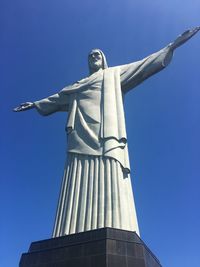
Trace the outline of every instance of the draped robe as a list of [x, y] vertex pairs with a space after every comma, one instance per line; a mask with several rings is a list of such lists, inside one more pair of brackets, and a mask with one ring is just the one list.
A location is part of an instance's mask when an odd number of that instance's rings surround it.
[[58, 93], [44, 99], [34, 102], [36, 108], [40, 114], [46, 116], [58, 111], [68, 111], [68, 119], [66, 127], [68, 139], [68, 156], [63, 178], [54, 228], [53, 237], [69, 234], [105, 227], [110, 227], [139, 232], [135, 207], [132, 190], [130, 176], [130, 168], [128, 154], [123, 102], [123, 98], [128, 91], [136, 86], [155, 73], [167, 66], [171, 59], [172, 53], [168, 47], [167, 47], [139, 61], [124, 65], [99, 70], [88, 77], [64, 88]]

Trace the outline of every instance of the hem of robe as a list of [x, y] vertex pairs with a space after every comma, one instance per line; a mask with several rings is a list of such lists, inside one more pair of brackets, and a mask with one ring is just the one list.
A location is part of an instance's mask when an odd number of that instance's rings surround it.
[[[91, 153], [87, 151], [88, 152], [83, 152], [78, 150], [72, 149], [67, 151], [67, 153], [78, 154], [88, 156], [111, 158], [118, 161], [124, 174], [128, 174], [131, 172], [128, 155], [127, 147], [125, 145], [125, 148], [117, 147], [113, 149], [112, 150], [105, 153], [101, 152], [96, 152], [95, 154], [91, 152]], [[126, 157], [124, 155], [125, 153]]]
[[109, 157], [99, 156], [92, 156], [70, 153], [69, 152], [63, 178], [57, 210], [53, 234], [53, 237], [55, 237], [97, 229], [105, 227], [111, 227], [124, 230], [135, 231], [139, 234], [136, 212], [134, 201], [130, 175], [124, 180], [124, 174], [118, 161]]

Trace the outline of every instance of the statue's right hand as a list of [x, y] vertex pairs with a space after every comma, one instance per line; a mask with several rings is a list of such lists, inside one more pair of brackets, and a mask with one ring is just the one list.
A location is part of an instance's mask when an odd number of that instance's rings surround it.
[[34, 108], [34, 103], [32, 102], [26, 102], [21, 104], [19, 104], [21, 105], [13, 109], [14, 112], [19, 112], [28, 110]]

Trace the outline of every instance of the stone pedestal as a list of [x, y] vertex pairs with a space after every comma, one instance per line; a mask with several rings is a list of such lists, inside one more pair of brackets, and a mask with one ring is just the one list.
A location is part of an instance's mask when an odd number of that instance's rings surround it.
[[161, 265], [153, 254], [135, 232], [121, 230], [110, 228], [109, 227], [76, 234], [34, 242], [31, 244], [28, 253], [22, 254], [19, 267], [161, 267]]

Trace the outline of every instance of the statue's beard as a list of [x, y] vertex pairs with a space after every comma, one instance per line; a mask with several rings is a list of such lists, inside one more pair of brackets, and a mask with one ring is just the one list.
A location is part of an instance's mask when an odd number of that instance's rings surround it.
[[102, 68], [102, 63], [98, 61], [97, 61], [95, 62], [94, 62], [90, 65], [92, 70], [95, 71], [97, 71]]

